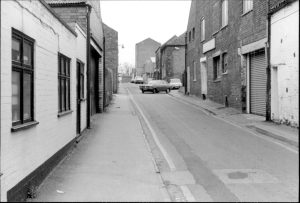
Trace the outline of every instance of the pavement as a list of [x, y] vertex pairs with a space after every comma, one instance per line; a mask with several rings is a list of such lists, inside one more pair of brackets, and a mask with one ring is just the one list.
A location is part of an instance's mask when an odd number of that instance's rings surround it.
[[223, 105], [212, 101], [208, 99], [204, 100], [200, 98], [193, 95], [185, 95], [183, 87], [182, 89], [176, 90], [172, 90], [169, 95], [183, 102], [197, 107], [201, 109], [208, 114], [214, 116], [234, 125], [241, 128], [247, 129], [260, 135], [266, 136], [288, 145], [289, 145], [298, 150], [299, 148], [299, 128], [289, 126], [268, 121], [265, 121], [265, 117], [257, 115], [241, 113], [241, 111], [230, 107], [226, 107]]
[[92, 120], [92, 128], [86, 131], [77, 145], [53, 171], [36, 191], [36, 198], [27, 200], [27, 201], [40, 202], [50, 201], [57, 202], [74, 201], [72, 202], [85, 201], [118, 201], [133, 202], [137, 201], [152, 202], [170, 201], [170, 197], [164, 185], [160, 175], [157, 172], [156, 166], [149, 147], [143, 134], [142, 127], [129, 99], [124, 88], [120, 88], [119, 94], [115, 95], [111, 105], [106, 112], [94, 116]]

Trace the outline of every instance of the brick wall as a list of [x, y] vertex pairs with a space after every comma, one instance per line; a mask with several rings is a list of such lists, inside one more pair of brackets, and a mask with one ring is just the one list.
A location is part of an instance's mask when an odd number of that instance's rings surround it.
[[118, 83], [118, 32], [111, 28], [105, 24], [103, 24], [105, 40], [105, 65], [108, 69], [112, 70], [113, 87], [112, 88], [114, 93], [117, 93]]
[[146, 60], [150, 59], [150, 57], [155, 57], [155, 52], [161, 44], [150, 38], [147, 38], [141, 42], [137, 43], [135, 47], [135, 51], [136, 57], [135, 61], [136, 61], [135, 67], [137, 71], [137, 75], [141, 75], [145, 73], [144, 67], [143, 69]]
[[[76, 41], [84, 38], [77, 38], [64, 26], [38, 1], [3, 1], [1, 4], [1, 107], [1, 171], [4, 174], [1, 178], [1, 201], [6, 201], [6, 192], [10, 189], [64, 146], [76, 137], [76, 112], [57, 118], [58, 108], [58, 91], [57, 87], [58, 61], [58, 51], [71, 58], [71, 109], [76, 111], [76, 58], [84, 59], [86, 57], [82, 53], [77, 51]], [[34, 93], [34, 102], [35, 118], [39, 123], [37, 126], [17, 132], [11, 132], [12, 123], [11, 106], [12, 95], [11, 90], [11, 37], [12, 27], [35, 39], [34, 52]]]
[[[267, 1], [261, 0], [254, 1], [253, 10], [243, 15], [243, 6], [242, 1], [228, 0], [228, 25], [222, 29], [221, 24], [221, 0], [197, 0], [192, 1], [187, 33], [194, 27], [196, 31], [196, 39], [188, 43], [187, 66], [190, 66], [191, 82], [191, 94], [199, 96], [201, 95], [201, 86], [200, 59], [206, 57], [207, 68], [208, 92], [208, 98], [218, 103], [225, 104], [225, 96], [228, 100], [229, 106], [242, 110], [243, 102], [243, 88], [246, 84], [246, 65], [238, 50], [241, 46], [256, 42], [262, 39], [266, 38], [267, 3]], [[219, 55], [222, 61], [222, 54], [227, 52], [228, 58], [228, 72], [225, 74], [220, 73], [220, 79], [214, 80], [213, 76], [213, 57]], [[215, 47], [203, 54], [203, 45], [211, 39], [215, 39]], [[205, 39], [202, 43], [200, 40], [200, 28], [201, 20], [204, 16], [205, 20]], [[196, 63], [196, 81], [193, 80], [194, 76], [193, 64], [194, 60]]]

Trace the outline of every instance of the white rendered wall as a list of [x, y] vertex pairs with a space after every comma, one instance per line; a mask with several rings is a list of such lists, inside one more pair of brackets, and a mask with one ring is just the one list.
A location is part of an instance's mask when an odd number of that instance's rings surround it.
[[296, 1], [272, 15], [271, 22], [271, 65], [272, 69], [271, 78], [271, 115], [273, 120], [278, 122], [285, 123], [295, 126], [299, 126], [299, 70], [299, 1]]
[[[73, 34], [38, 1], [12, 1], [1, 1], [1, 90], [1, 171], [3, 175], [1, 178], [1, 201], [6, 201], [6, 192], [18, 183], [35, 169], [41, 165], [59, 150], [76, 137], [76, 57], [85, 61], [85, 53], [76, 48], [76, 36]], [[12, 123], [11, 102], [11, 74], [12, 70], [11, 63], [11, 55], [12, 27], [35, 39], [34, 50], [34, 102], [35, 120], [39, 122], [38, 126], [16, 132], [11, 132]], [[58, 119], [58, 110], [58, 52], [59, 52], [71, 58], [71, 109], [75, 111]], [[84, 45], [81, 50], [86, 50]], [[84, 38], [79, 37], [79, 40]]]

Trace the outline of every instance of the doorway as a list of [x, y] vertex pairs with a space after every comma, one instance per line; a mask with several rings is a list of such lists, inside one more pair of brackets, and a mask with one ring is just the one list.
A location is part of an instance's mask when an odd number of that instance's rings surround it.
[[200, 62], [201, 83], [201, 92], [203, 99], [206, 98], [207, 92], [207, 69], [206, 62]]

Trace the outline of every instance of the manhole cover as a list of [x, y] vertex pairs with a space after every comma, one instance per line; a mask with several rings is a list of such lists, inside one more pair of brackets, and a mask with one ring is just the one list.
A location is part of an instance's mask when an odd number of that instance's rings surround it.
[[228, 174], [228, 177], [231, 179], [243, 179], [248, 177], [248, 174], [246, 173], [241, 172], [237, 171], [239, 172], [232, 172]]

